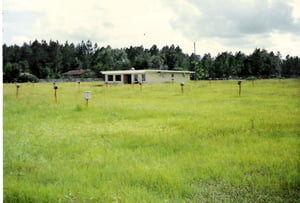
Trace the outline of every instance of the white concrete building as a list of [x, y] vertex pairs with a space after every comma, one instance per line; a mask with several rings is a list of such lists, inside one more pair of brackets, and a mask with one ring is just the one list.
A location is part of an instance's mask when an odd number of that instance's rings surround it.
[[195, 72], [187, 71], [181, 71], [159, 70], [123, 70], [125, 71], [119, 70], [121, 71], [104, 71], [100, 72], [105, 76], [105, 81], [109, 84], [133, 84], [143, 82], [141, 83], [147, 84], [151, 84], [169, 82], [185, 82], [190, 80], [190, 75]]

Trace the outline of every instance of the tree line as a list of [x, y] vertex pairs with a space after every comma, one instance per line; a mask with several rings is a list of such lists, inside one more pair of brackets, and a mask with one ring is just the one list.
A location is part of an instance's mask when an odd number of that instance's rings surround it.
[[12, 82], [19, 81], [23, 82], [30, 81], [37, 81], [37, 79], [62, 78], [64, 73], [71, 70], [76, 70], [83, 69], [87, 71], [87, 77], [102, 77], [100, 71], [113, 70], [127, 70], [133, 67], [137, 69], [187, 70], [196, 72], [192, 76], [194, 80], [214, 78], [240, 78], [255, 77], [259, 78], [282, 77], [300, 77], [300, 60], [298, 56], [286, 56], [283, 60], [280, 52], [275, 53], [266, 51], [265, 49], [255, 49], [253, 53], [249, 55], [239, 52], [233, 54], [230, 52], [223, 52], [214, 57], [208, 53], [201, 56], [193, 54], [189, 55], [183, 52], [179, 46], [164, 46], [160, 50], [155, 44], [149, 49], [139, 46], [118, 49], [114, 49], [109, 46], [105, 47], [100, 47], [97, 43], [93, 43], [89, 40], [76, 44], [66, 42], [62, 45], [57, 41], [40, 41], [36, 40], [29, 43], [25, 43], [21, 46], [15, 45], [8, 46], [4, 43], [3, 48], [3, 82]]

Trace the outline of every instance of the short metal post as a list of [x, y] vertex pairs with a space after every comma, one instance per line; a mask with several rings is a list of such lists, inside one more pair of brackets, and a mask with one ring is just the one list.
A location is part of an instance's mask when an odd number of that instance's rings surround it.
[[85, 93], [84, 91], [84, 95], [86, 100], [86, 105], [88, 108], [88, 101], [90, 98], [90, 91], [86, 91]]

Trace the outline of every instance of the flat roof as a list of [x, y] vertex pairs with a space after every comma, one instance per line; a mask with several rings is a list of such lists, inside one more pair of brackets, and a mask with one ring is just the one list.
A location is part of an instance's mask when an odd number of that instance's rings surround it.
[[181, 71], [165, 70], [119, 70], [117, 71], [101, 71], [101, 73], [105, 75], [106, 74], [110, 75], [127, 74], [144, 74], [148, 72], [161, 73], [184, 73], [191, 74], [196, 72], [188, 71]]

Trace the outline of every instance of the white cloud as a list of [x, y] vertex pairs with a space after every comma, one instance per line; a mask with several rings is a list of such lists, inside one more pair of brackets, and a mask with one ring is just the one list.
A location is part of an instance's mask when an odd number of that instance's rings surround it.
[[31, 30], [24, 30], [25, 35], [32, 36], [32, 39], [48, 39], [76, 41], [86, 40], [90, 39], [104, 45], [107, 44], [118, 47], [143, 45], [148, 47], [154, 44], [162, 46], [168, 44], [180, 42], [184, 41], [180, 34], [174, 32], [169, 24], [172, 12], [163, 8], [160, 0], [132, 0], [128, 1], [112, 0], [108, 1], [88, 0], [84, 1], [74, 0], [67, 0], [63, 1], [59, 0], [44, 1], [32, 0], [23, 1], [11, 0], [6, 0], [4, 3], [5, 12], [37, 12], [42, 14], [31, 22], [27, 22], [28, 26]]
[[197, 53], [201, 54], [209, 52], [215, 55], [219, 52], [226, 51], [235, 51], [252, 52], [256, 47], [270, 49], [276, 49], [284, 53], [299, 56], [300, 48], [290, 45], [299, 43], [300, 38], [297, 29], [300, 24], [300, 6], [298, 0], [283, 1], [279, 0], [220, 0], [216, 1], [204, 0], [200, 1], [196, 0], [115, 0], [106, 1], [102, 0], [47, 0], [43, 1], [37, 0], [4, 0], [3, 4], [4, 16], [4, 43], [13, 44], [21, 44], [30, 40], [54, 40], [74, 42], [79, 42], [89, 40], [96, 42], [101, 46], [110, 45], [115, 48], [144, 45], [143, 46], [149, 49], [154, 43], [159, 47], [172, 44], [180, 46], [184, 52], [193, 53], [193, 42], [197, 41]]
[[[288, 54], [299, 55], [300, 51], [298, 47], [291, 46], [287, 48], [286, 44], [292, 45], [294, 42], [290, 36], [298, 43], [300, 39], [300, 21], [293, 11], [299, 9], [299, 4], [294, 1], [272, 0], [245, 0], [241, 1], [231, 0], [205, 1], [187, 0], [182, 4], [183, 0], [168, 1], [168, 3], [177, 15], [171, 22], [173, 28], [184, 35], [191, 40], [199, 41], [205, 51], [205, 49], [212, 53], [226, 51], [241, 50], [248, 53], [252, 52], [256, 48], [265, 48], [271, 51], [281, 51]], [[191, 6], [199, 12], [190, 12]], [[280, 37], [273, 38], [275, 35]], [[205, 43], [208, 41], [211, 43]]]
[[296, 22], [300, 20], [300, 1], [298, 0], [290, 0], [292, 1], [288, 1], [288, 4], [293, 7], [292, 15], [294, 19], [294, 22]]
[[[224, 0], [219, 0], [217, 5], [214, 1], [201, 1], [189, 0], [185, 2], [190, 2], [187, 7], [183, 8], [187, 3], [181, 5], [180, 10], [177, 16], [172, 22], [173, 27], [196, 37], [206, 37], [210, 36], [226, 38], [235, 37], [241, 37], [245, 35], [267, 33], [275, 31], [286, 32], [299, 32], [300, 28], [300, 22], [294, 22], [292, 14], [292, 8], [286, 1], [280, 0], [266, 1], [268, 0], [256, 0], [250, 3]], [[178, 11], [180, 1], [179, 1], [173, 3], [173, 10]], [[196, 8], [201, 15], [193, 14], [196, 12], [190, 12], [190, 7]]]

